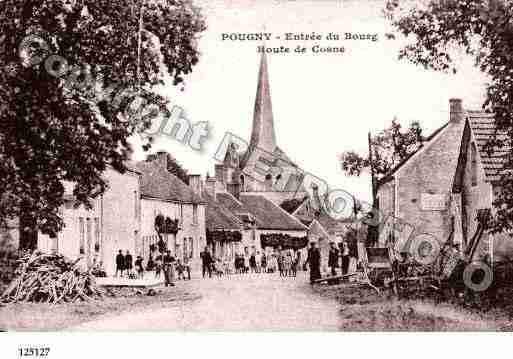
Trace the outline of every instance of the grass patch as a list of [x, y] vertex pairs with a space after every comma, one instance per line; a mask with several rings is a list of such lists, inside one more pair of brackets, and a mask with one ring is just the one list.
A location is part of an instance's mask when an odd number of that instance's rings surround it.
[[340, 315], [341, 321], [340, 330], [347, 331], [488, 331], [505, 330], [508, 324], [504, 320], [502, 315], [480, 312], [451, 303], [437, 303], [433, 300], [427, 299], [411, 299], [399, 300], [390, 292], [384, 291], [378, 295], [376, 291], [368, 287], [348, 285], [326, 286], [316, 286], [314, 290], [324, 297], [335, 299], [340, 303]]

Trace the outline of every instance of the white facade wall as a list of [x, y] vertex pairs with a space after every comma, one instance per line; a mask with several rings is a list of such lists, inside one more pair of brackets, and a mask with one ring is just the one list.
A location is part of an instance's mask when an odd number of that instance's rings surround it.
[[[115, 273], [115, 257], [119, 249], [135, 254], [136, 242], [140, 229], [140, 208], [139, 175], [129, 171], [121, 174], [114, 170], [109, 168], [105, 173], [109, 186], [105, 193], [92, 201], [92, 209], [88, 210], [83, 207], [73, 208], [72, 202], [68, 202], [61, 210], [62, 217], [64, 221], [64, 227], [54, 240], [40, 233], [38, 237], [38, 249], [44, 252], [58, 252], [73, 260], [81, 256], [84, 268], [100, 262], [109, 276]], [[71, 188], [73, 186], [69, 185], [65, 187]]]
[[[167, 237], [168, 247], [177, 258], [183, 258], [184, 251], [190, 254], [192, 249], [192, 260], [189, 262], [193, 270], [200, 270], [200, 253], [206, 245], [205, 212], [205, 204], [200, 204], [194, 205], [160, 200], [143, 197], [141, 210], [142, 214], [141, 219], [141, 239], [140, 244], [142, 253], [148, 254], [150, 237], [156, 238], [154, 226], [155, 217], [159, 214], [172, 219], [179, 219], [181, 224], [181, 229], [178, 233], [175, 240], [171, 234]], [[196, 215], [193, 214], [196, 210]], [[143, 259], [146, 261], [147, 257]]]

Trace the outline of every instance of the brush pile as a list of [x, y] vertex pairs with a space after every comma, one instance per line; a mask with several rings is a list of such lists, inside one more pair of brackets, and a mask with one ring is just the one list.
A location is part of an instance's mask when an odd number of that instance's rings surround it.
[[103, 292], [96, 286], [94, 276], [91, 274], [82, 270], [78, 264], [79, 260], [71, 261], [61, 255], [55, 254], [42, 254], [37, 252], [24, 256], [18, 260], [18, 266], [15, 272], [15, 277], [0, 297], [0, 301], [5, 303], [26, 302], [49, 303], [56, 304], [58, 303], [91, 300], [103, 296]]

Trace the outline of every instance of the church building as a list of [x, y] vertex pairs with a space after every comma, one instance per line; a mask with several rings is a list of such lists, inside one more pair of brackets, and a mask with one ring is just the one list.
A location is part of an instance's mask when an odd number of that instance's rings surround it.
[[[205, 187], [206, 197], [210, 200], [207, 204], [207, 230], [211, 237], [218, 240], [209, 240], [217, 255], [261, 251], [273, 246], [280, 241], [292, 244], [297, 248], [306, 246], [308, 226], [279, 206], [284, 200], [295, 197], [302, 198], [306, 195], [301, 184], [300, 170], [277, 145], [271, 101], [267, 60], [264, 52], [261, 57], [255, 101], [251, 138], [248, 147], [243, 151], [234, 143], [229, 143], [223, 162], [215, 165], [215, 177], [207, 178]], [[219, 235], [223, 233], [230, 236], [230, 240], [222, 240]], [[277, 174], [268, 169], [277, 168], [282, 168]], [[221, 229], [223, 222], [230, 228]], [[233, 231], [239, 235], [233, 236]]]

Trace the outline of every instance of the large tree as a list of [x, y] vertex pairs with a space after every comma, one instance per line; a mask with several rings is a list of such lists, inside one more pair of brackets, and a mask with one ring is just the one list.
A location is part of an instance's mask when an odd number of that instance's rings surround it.
[[[121, 172], [125, 170], [124, 162], [130, 154], [129, 137], [147, 128], [159, 109], [164, 109], [167, 100], [158, 95], [156, 90], [167, 78], [176, 86], [198, 61], [197, 37], [206, 27], [198, 9], [188, 0], [2, 0], [0, 4], [0, 184], [0, 221], [18, 217], [23, 230], [33, 234], [38, 230], [53, 235], [62, 228], [63, 223], [58, 210], [63, 204], [64, 180], [74, 184], [73, 192], [78, 204], [89, 207], [89, 199], [105, 191], [108, 185], [101, 176], [108, 165]], [[143, 104], [156, 104], [151, 113], [142, 114]], [[21, 247], [33, 247], [34, 243], [21, 242]]]
[[391, 125], [372, 137], [370, 143], [371, 152], [363, 155], [351, 150], [343, 152], [340, 157], [341, 167], [346, 174], [352, 176], [360, 176], [363, 171], [372, 169], [377, 178], [384, 176], [394, 167], [406, 158], [417, 149], [422, 142], [422, 129], [418, 122], [413, 122], [405, 130], [398, 121], [393, 119]]
[[385, 14], [392, 22], [396, 30], [406, 37], [409, 42], [400, 52], [399, 56], [425, 68], [440, 71], [457, 72], [457, 64], [453, 60], [455, 51], [462, 50], [475, 59], [475, 63], [489, 78], [483, 110], [494, 113], [498, 132], [491, 135], [487, 148], [491, 151], [498, 148], [504, 152], [504, 170], [499, 184], [503, 189], [494, 199], [495, 214], [491, 231], [500, 231], [513, 228], [513, 185], [510, 174], [513, 167], [513, 7], [512, 0], [452, 0], [428, 1], [421, 5], [411, 6], [411, 2], [393, 0], [387, 4]]

